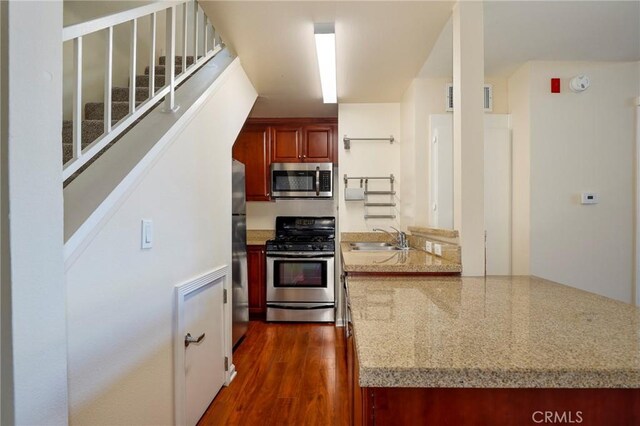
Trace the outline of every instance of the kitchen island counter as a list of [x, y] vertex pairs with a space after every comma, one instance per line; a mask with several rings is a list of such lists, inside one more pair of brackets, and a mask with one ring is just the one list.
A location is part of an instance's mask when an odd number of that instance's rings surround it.
[[640, 388], [640, 310], [630, 305], [570, 287], [532, 277], [350, 277], [347, 281], [353, 328], [355, 348], [359, 362], [359, 386], [366, 387], [487, 388]]

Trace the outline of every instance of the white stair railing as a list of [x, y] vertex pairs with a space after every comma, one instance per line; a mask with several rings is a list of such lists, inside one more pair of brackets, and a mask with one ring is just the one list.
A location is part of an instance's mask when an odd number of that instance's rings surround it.
[[[73, 128], [72, 133], [73, 157], [63, 165], [63, 181], [67, 179], [95, 156], [126, 129], [165, 97], [164, 111], [175, 112], [175, 88], [223, 48], [223, 43], [196, 0], [171, 0], [149, 4], [89, 21], [65, 27], [63, 31], [63, 42], [73, 42]], [[83, 70], [83, 37], [99, 31], [106, 31], [105, 60], [104, 105], [104, 133], [98, 138], [83, 149], [82, 142], [83, 97], [82, 92]], [[114, 26], [127, 23], [130, 25], [129, 86], [129, 114], [112, 126], [113, 51], [113, 36]], [[138, 20], [144, 18], [150, 19], [149, 84], [149, 97], [139, 105], [136, 105], [136, 92]], [[166, 12], [165, 85], [156, 91], [155, 84], [155, 76], [157, 14], [162, 11]], [[183, 7], [182, 33], [182, 69], [179, 75], [175, 76], [176, 40], [176, 11], [178, 7]], [[193, 63], [187, 67], [188, 37], [192, 37]], [[198, 50], [201, 37], [203, 49]], [[188, 34], [192, 24], [192, 35]], [[188, 16], [193, 19], [189, 24]]]

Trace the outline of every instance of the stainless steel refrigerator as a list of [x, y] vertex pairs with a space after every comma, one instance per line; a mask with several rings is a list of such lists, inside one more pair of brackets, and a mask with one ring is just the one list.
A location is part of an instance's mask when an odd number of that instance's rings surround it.
[[246, 240], [246, 208], [245, 185], [245, 165], [237, 160], [233, 160], [232, 171], [232, 338], [234, 348], [247, 331], [249, 318], [248, 303], [248, 278], [247, 263]]

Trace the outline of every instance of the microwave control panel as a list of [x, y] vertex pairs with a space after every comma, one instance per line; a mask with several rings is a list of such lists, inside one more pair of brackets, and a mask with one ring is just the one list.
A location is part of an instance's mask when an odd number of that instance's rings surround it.
[[320, 171], [320, 191], [331, 191], [331, 176], [332, 172], [330, 171]]

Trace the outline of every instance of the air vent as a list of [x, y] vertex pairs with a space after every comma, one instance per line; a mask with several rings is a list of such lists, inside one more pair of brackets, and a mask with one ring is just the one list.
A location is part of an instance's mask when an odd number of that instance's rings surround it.
[[[484, 103], [484, 112], [491, 112], [493, 108], [493, 88], [491, 84], [485, 84], [484, 87], [483, 101]], [[446, 84], [446, 111], [453, 112], [453, 84]]]

